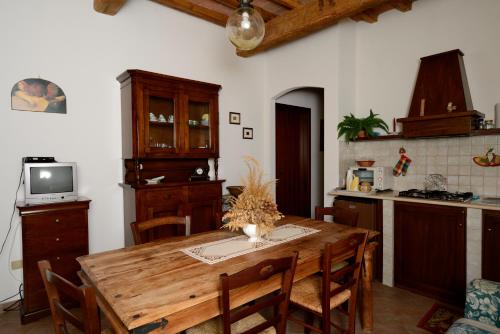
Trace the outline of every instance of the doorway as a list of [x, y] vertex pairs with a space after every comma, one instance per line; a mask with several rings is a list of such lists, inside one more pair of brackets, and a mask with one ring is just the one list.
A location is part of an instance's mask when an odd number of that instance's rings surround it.
[[286, 91], [275, 98], [275, 174], [278, 181], [276, 187], [276, 202], [281, 213], [309, 217], [314, 216], [314, 206], [324, 205], [324, 165], [323, 142], [324, 92], [322, 88], [305, 87]]
[[302, 107], [278, 103], [276, 103], [276, 176], [278, 180], [276, 187], [276, 200], [280, 212], [286, 215], [294, 215], [306, 217], [310, 216], [311, 188], [311, 126], [310, 122], [311, 118], [311, 109]]

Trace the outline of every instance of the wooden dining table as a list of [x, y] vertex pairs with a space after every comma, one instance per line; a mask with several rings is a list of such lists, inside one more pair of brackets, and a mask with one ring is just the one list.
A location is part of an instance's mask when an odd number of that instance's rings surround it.
[[[326, 242], [335, 242], [345, 238], [354, 233], [367, 230], [295, 216], [288, 216], [280, 220], [279, 224], [293, 224], [317, 229], [319, 232], [274, 246], [209, 265], [187, 255], [180, 250], [193, 246], [232, 237], [238, 234], [225, 230], [221, 230], [198, 234], [173, 240], [158, 241], [80, 257], [77, 259], [81, 266], [80, 276], [85, 284], [95, 287], [98, 304], [116, 333], [177, 333], [221, 314], [219, 303], [220, 287], [220, 274], [225, 273], [232, 274], [270, 258], [277, 258], [290, 255], [294, 251], [298, 251], [299, 255], [294, 282], [321, 271], [321, 254]], [[361, 292], [362, 300], [360, 307], [362, 316], [361, 321], [363, 328], [370, 330], [373, 326], [371, 292], [371, 264], [365, 261], [371, 261], [370, 245], [366, 250]], [[266, 281], [255, 283], [239, 290], [232, 297], [232, 306], [236, 307], [270, 293], [280, 288], [281, 284], [280, 277], [273, 277]], [[368, 230], [370, 240], [376, 237], [380, 232]]]

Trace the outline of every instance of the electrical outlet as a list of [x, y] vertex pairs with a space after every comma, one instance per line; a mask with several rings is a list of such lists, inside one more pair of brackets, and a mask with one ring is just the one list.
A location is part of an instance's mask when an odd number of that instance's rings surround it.
[[23, 265], [23, 261], [21, 260], [15, 260], [17, 261], [12, 261], [11, 264], [11, 269], [14, 270], [22, 269]]

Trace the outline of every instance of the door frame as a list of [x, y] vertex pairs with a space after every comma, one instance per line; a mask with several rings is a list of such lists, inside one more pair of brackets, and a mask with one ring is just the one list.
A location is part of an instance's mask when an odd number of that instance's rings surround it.
[[[318, 94], [322, 93], [322, 112], [324, 123], [324, 147], [322, 160], [320, 164], [321, 168], [321, 179], [318, 183], [322, 190], [321, 195], [323, 202], [322, 204], [320, 199], [318, 204], [330, 206], [332, 205], [331, 198], [327, 193], [327, 183], [329, 182], [329, 178], [326, 173], [326, 165], [329, 165], [327, 155], [332, 156], [331, 148], [337, 146], [337, 142], [332, 142], [331, 137], [328, 131], [329, 127], [327, 122], [329, 117], [325, 112], [327, 103], [326, 104], [327, 89], [324, 87], [310, 85], [312, 86], [297, 86], [283, 90], [270, 98], [270, 111], [267, 120], [269, 121], [264, 124], [265, 131], [268, 135], [266, 143], [269, 147], [268, 154], [268, 160], [263, 162], [265, 167], [272, 179], [276, 179], [276, 135], [275, 131], [276, 121], [276, 103], [287, 103], [277, 101], [282, 97], [294, 91], [307, 90], [314, 90], [318, 92]], [[330, 170], [335, 176], [338, 172], [337, 168], [332, 169], [330, 165]], [[276, 201], [276, 185], [274, 185], [274, 192], [271, 194]], [[311, 191], [311, 201], [314, 199]], [[337, 151], [337, 161], [338, 159], [338, 149]], [[312, 208], [312, 213], [315, 208]]]

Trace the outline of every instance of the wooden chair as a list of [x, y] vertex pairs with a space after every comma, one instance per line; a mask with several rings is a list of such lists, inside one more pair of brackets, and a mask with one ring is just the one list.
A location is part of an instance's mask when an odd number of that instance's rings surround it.
[[[47, 294], [48, 298], [55, 330], [55, 334], [64, 334], [68, 333], [66, 322], [68, 322], [86, 334], [111, 333], [108, 329], [101, 332], [99, 313], [93, 288], [85, 286], [78, 287], [61, 276], [53, 272], [50, 263], [46, 260], [38, 261], [38, 265]], [[76, 315], [62, 304], [60, 295], [73, 301], [77, 302], [80, 306], [81, 316]]]
[[[253, 334], [257, 333], [274, 334], [272, 333], [286, 334], [286, 325], [290, 295], [295, 270], [298, 257], [298, 253], [294, 252], [293, 256], [283, 258], [267, 260], [263, 261], [252, 267], [243, 270], [232, 275], [222, 274], [221, 276], [222, 294], [221, 298], [222, 306], [222, 316], [208, 321], [187, 330], [187, 334], [218, 334], [222, 333], [226, 334], [237, 333]], [[277, 274], [281, 274], [282, 287], [279, 293], [274, 294], [256, 301], [249, 306], [244, 306], [231, 311], [230, 291], [236, 289], [243, 287], [255, 282], [264, 281]], [[258, 312], [269, 307], [273, 307], [273, 317], [268, 321]]]
[[[332, 325], [343, 333], [353, 334], [355, 331], [355, 323], [357, 292], [359, 283], [361, 263], [367, 239], [367, 233], [357, 233], [344, 240], [339, 241], [333, 244], [326, 243], [322, 263], [323, 275], [319, 276], [314, 275], [306, 278], [294, 284], [291, 295], [290, 300], [291, 305], [299, 308], [305, 310], [305, 319], [303, 321], [290, 315], [289, 319], [304, 326], [304, 332], [308, 333], [312, 330], [319, 333], [330, 334]], [[347, 328], [343, 329], [331, 322], [331, 310], [337, 307], [340, 312], [348, 314]], [[330, 269], [333, 263], [344, 260], [347, 258], [352, 260], [352, 264], [333, 272]], [[313, 327], [314, 316], [321, 318], [321, 328]], [[348, 301], [347, 312], [339, 306]]]
[[343, 208], [333, 207], [327, 207], [315, 206], [315, 220], [324, 220], [325, 215], [333, 216], [334, 222], [340, 224], [354, 227], [357, 226], [359, 213], [355, 211], [349, 210]]
[[155, 240], [161, 238], [154, 234], [155, 230], [159, 227], [163, 226], [170, 225], [184, 226], [186, 236], [190, 236], [190, 216], [165, 216], [144, 221], [140, 222], [135, 222], [131, 223], [131, 227], [134, 239], [135, 245], [141, 244]]

